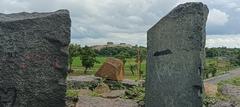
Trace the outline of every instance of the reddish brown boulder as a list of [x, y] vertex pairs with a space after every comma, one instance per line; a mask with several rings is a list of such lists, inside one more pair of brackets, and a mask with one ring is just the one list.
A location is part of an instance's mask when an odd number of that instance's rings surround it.
[[107, 58], [107, 59], [104, 63], [96, 73], [95, 76], [100, 77], [101, 77], [112, 80], [120, 81], [124, 79], [124, 66], [123, 62], [119, 59], [113, 58]]

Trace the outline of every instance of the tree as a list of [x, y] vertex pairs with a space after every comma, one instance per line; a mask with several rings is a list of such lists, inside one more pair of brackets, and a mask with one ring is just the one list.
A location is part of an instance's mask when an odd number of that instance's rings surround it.
[[115, 55], [115, 58], [121, 59], [121, 61], [122, 59], [124, 66], [127, 60], [126, 59], [127, 57], [128, 59], [130, 55], [128, 53], [124, 52], [120, 52], [119, 54]]
[[209, 75], [210, 73], [207, 67], [204, 67], [204, 78], [207, 78], [205, 79], [209, 78]]
[[69, 70], [72, 71], [72, 68], [73, 58], [79, 56], [81, 51], [81, 49], [80, 45], [76, 44], [70, 44], [69, 47], [69, 61], [68, 59], [69, 66]]
[[213, 78], [215, 76], [217, 72], [217, 68], [216, 63], [211, 63], [207, 65], [204, 67], [204, 76], [205, 78], [209, 78], [209, 75], [210, 73]]
[[237, 56], [237, 65], [240, 66], [240, 51]]
[[82, 47], [81, 57], [80, 57], [82, 62], [82, 66], [85, 67], [84, 74], [86, 74], [88, 69], [92, 68], [94, 65], [94, 64], [98, 62], [96, 59], [96, 55], [97, 56], [94, 50], [87, 46], [86, 45], [83, 49]]
[[213, 78], [215, 76], [217, 72], [217, 68], [216, 64], [213, 63], [209, 65], [209, 71], [212, 75]]
[[136, 62], [136, 66], [137, 64], [136, 68], [137, 66], [138, 77], [139, 81], [142, 77], [143, 71], [141, 69], [141, 65], [144, 59], [146, 59], [146, 57], [147, 53], [146, 48], [142, 47], [138, 47], [137, 49]]
[[129, 67], [130, 70], [133, 76], [134, 75], [136, 74], [133, 72], [135, 72], [137, 67], [136, 64], [132, 65], [134, 64], [130, 64]]
[[210, 73], [212, 77], [216, 76], [217, 70], [217, 66], [216, 62], [213, 62], [209, 64], [205, 64], [204, 67], [204, 78], [207, 78], [205, 79], [209, 78]]

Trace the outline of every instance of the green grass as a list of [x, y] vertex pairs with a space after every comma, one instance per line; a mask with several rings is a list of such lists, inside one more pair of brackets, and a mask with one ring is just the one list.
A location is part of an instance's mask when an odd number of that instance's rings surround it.
[[69, 97], [77, 97], [79, 93], [79, 90], [69, 89], [66, 91], [66, 96]]
[[[211, 63], [216, 63], [217, 67], [217, 71], [216, 75], [220, 75], [226, 73], [226, 72], [235, 68], [237, 67], [233, 66], [232, 66], [228, 60], [213, 58], [207, 58], [206, 61], [206, 65], [209, 65]], [[84, 71], [84, 67], [80, 66], [82, 65], [81, 62], [80, 57], [75, 57], [73, 61], [72, 69], [74, 70], [74, 73], [69, 74], [70, 76], [74, 76], [85, 75], [83, 71]], [[135, 80], [137, 80], [138, 77], [136, 71], [134, 76], [132, 74], [129, 67], [131, 66], [129, 65], [134, 65], [135, 63], [135, 58], [128, 58], [125, 64], [125, 78]], [[97, 57], [97, 60], [101, 63], [95, 63], [94, 67], [90, 69], [87, 73], [87, 75], [94, 75], [102, 65], [105, 61], [108, 58], [106, 57]], [[143, 75], [147, 74], [146, 73], [146, 61], [144, 60], [141, 66], [141, 68], [143, 71]]]
[[217, 67], [217, 71], [216, 75], [220, 75], [224, 74], [233, 69], [238, 68], [235, 66], [231, 65], [229, 61], [228, 60], [213, 58], [207, 58], [206, 61], [206, 65], [208, 65], [212, 63], [215, 63]]
[[224, 84], [229, 84], [237, 86], [240, 86], [240, 77], [236, 77], [225, 81], [220, 81], [222, 82], [218, 83], [218, 86], [222, 86]]
[[[75, 72], [68, 75], [73, 76], [85, 75], [84, 72], [84, 67], [80, 66], [82, 65], [81, 62], [80, 57], [75, 57], [73, 61], [72, 68], [74, 71]], [[129, 67], [131, 66], [129, 65], [133, 65], [135, 64], [135, 60], [134, 58], [131, 58], [127, 59], [127, 60], [125, 64], [124, 71], [125, 69], [125, 78], [135, 80], [137, 79], [137, 75], [135, 71], [135, 75], [132, 75], [132, 74]], [[94, 75], [102, 65], [105, 61], [108, 58], [106, 57], [97, 57], [97, 61], [101, 62], [99, 63], [95, 63], [94, 67], [89, 70], [88, 69], [87, 75]], [[146, 73], [146, 61], [143, 61], [142, 65], [141, 63], [141, 69], [142, 69], [144, 74], [143, 75]]]

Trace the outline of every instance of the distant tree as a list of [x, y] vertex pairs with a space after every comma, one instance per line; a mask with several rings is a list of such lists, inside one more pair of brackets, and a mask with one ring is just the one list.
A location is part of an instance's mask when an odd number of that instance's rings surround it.
[[[120, 52], [125, 53], [127, 53], [128, 56], [125, 57], [131, 58], [135, 57], [137, 53], [136, 54], [136, 49], [139, 47], [134, 46], [130, 48], [131, 47], [122, 47], [119, 46], [115, 47], [107, 47], [100, 49], [102, 50], [96, 51], [98, 55], [103, 56], [111, 57], [114, 56], [112, 57], [118, 56]], [[140, 47], [142, 48], [146, 50], [146, 47]]]
[[69, 67], [70, 73], [72, 70], [72, 68], [73, 58], [79, 56], [81, 51], [81, 46], [77, 44], [70, 44], [69, 47], [69, 57], [68, 64], [69, 62]]
[[209, 78], [210, 74], [211, 74], [212, 77], [216, 76], [217, 70], [217, 66], [216, 62], [213, 62], [209, 64], [205, 64], [204, 67], [204, 77], [205, 79]]
[[239, 52], [236, 59], [237, 59], [237, 63], [239, 67], [240, 65], [240, 52]]
[[129, 66], [130, 72], [131, 70], [132, 75], [135, 75], [135, 72], [137, 68], [136, 64], [130, 64]]
[[136, 59], [136, 64], [138, 75], [138, 79], [140, 80], [142, 78], [143, 72], [141, 68], [141, 66], [142, 62], [146, 59], [147, 55], [147, 51], [146, 48], [142, 47], [137, 47], [136, 52], [137, 50]]
[[204, 77], [205, 79], [209, 78], [209, 75], [210, 73], [207, 67], [205, 67], [204, 70]]
[[[240, 51], [239, 53], [235, 53], [232, 57], [228, 58], [230, 59], [230, 63], [234, 66], [240, 66]], [[235, 54], [235, 58], [234, 56]]]
[[206, 48], [206, 57], [214, 57], [218, 56], [218, 49], [214, 48]]
[[82, 66], [85, 67], [84, 74], [86, 74], [88, 69], [92, 68], [96, 62], [97, 63], [99, 62], [96, 60], [96, 56], [97, 56], [94, 50], [91, 48], [87, 46], [83, 47], [85, 48], [82, 48], [81, 54], [81, 58], [80, 56], [82, 62]]
[[124, 64], [124, 66], [127, 60], [125, 59], [129, 58], [129, 54], [125, 52], [120, 52], [120, 53], [114, 56], [114, 57], [122, 60]]
[[209, 64], [209, 68], [208, 66], [209, 71], [212, 75], [213, 78], [216, 74], [217, 72], [217, 67], [215, 63]]

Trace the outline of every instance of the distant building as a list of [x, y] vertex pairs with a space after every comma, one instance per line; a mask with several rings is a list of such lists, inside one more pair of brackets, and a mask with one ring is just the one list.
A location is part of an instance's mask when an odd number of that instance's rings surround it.
[[127, 47], [132, 48], [132, 45], [124, 43], [116, 44], [115, 44], [112, 42], [107, 42], [107, 45], [95, 45], [90, 47], [97, 50], [101, 50], [102, 48], [111, 47]]
[[107, 45], [113, 45], [115, 43], [111, 42], [107, 42]]
[[120, 45], [126, 45], [126, 43], [120, 43]]

